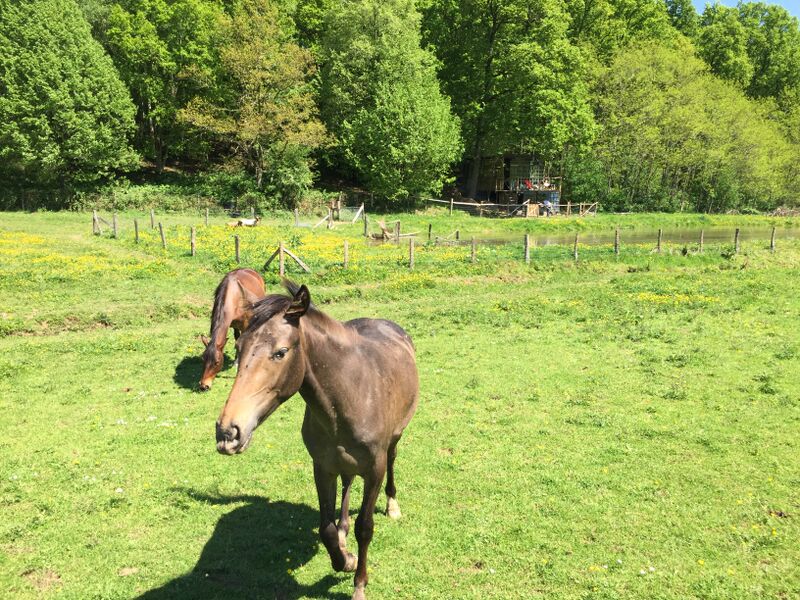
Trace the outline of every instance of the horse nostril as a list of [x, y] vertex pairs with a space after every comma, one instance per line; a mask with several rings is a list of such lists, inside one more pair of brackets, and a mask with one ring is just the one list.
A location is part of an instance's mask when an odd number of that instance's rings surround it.
[[240, 431], [238, 427], [233, 425], [227, 428], [222, 427], [218, 421], [216, 424], [216, 438], [217, 442], [230, 442], [235, 441], [239, 439]]
[[235, 441], [239, 440], [240, 436], [240, 431], [238, 427], [234, 425], [231, 425], [229, 432], [230, 438], [229, 436], [229, 441]]
[[208, 391], [210, 388], [210, 386], [206, 384], [202, 383], [200, 383], [199, 386], [199, 390], [202, 391]]

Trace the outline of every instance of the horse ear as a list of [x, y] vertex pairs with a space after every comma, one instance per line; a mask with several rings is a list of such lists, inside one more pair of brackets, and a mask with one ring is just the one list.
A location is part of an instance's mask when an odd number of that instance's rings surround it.
[[198, 339], [202, 342], [204, 346], [208, 346], [209, 342], [210, 344], [210, 340], [207, 336], [203, 335], [200, 335]]
[[237, 284], [240, 290], [242, 299], [244, 300], [245, 306], [246, 309], [250, 309], [257, 302], [263, 298], [248, 290], [243, 286], [241, 282], [237, 280]]
[[292, 301], [284, 313], [284, 317], [288, 319], [298, 319], [306, 313], [310, 305], [310, 294], [306, 286], [302, 285], [294, 295]]

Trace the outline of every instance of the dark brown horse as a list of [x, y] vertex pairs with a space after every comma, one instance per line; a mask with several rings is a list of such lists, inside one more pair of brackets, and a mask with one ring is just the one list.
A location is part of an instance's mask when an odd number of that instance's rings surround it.
[[222, 368], [224, 361], [224, 350], [227, 340], [228, 329], [233, 326], [235, 339], [238, 339], [240, 334], [247, 326], [251, 317], [253, 304], [265, 296], [265, 284], [259, 273], [250, 269], [237, 269], [227, 273], [215, 290], [210, 331], [210, 337], [201, 336], [201, 340], [206, 347], [202, 357], [204, 365], [204, 370], [199, 385], [201, 391], [207, 391], [216, 376]]
[[[240, 365], [232, 390], [216, 424], [217, 450], [225, 455], [245, 451], [255, 429], [285, 401], [298, 391], [307, 404], [301, 434], [311, 456], [320, 508], [320, 536], [330, 556], [334, 571], [355, 571], [353, 600], [363, 600], [367, 579], [367, 550], [373, 534], [373, 515], [381, 484], [386, 474], [387, 513], [392, 519], [400, 516], [394, 479], [394, 465], [397, 443], [415, 411], [418, 399], [418, 380], [413, 343], [404, 330], [391, 321], [361, 318], [342, 323], [311, 306], [308, 288], [286, 283], [293, 297], [271, 294], [255, 305], [251, 323], [239, 340]], [[364, 497], [355, 525], [358, 559], [346, 550], [346, 539], [349, 529], [348, 503], [351, 483], [357, 474], [364, 479]], [[335, 521], [338, 476], [342, 481], [342, 498], [338, 525]]]

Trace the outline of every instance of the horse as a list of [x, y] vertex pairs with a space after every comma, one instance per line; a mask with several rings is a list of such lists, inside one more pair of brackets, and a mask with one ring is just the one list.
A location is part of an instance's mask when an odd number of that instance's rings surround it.
[[[319, 534], [336, 572], [355, 572], [353, 600], [364, 600], [367, 581], [367, 555], [374, 529], [373, 516], [382, 481], [386, 475], [387, 516], [397, 520], [401, 515], [395, 484], [394, 469], [398, 441], [417, 408], [419, 389], [415, 350], [410, 336], [398, 325], [388, 320], [360, 318], [342, 323], [312, 306], [307, 287], [284, 281], [291, 295], [269, 295], [254, 305], [251, 323], [239, 339], [240, 364], [232, 389], [216, 423], [217, 451], [228, 456], [242, 452], [249, 446], [254, 430], [298, 390], [306, 405], [301, 435], [313, 462], [313, 472], [320, 509]], [[351, 485], [355, 475], [364, 478], [364, 495], [354, 529], [359, 551], [357, 558], [345, 549], [349, 526], [349, 498]], [[337, 479], [341, 477], [342, 493], [338, 524], [335, 520]]]
[[227, 341], [227, 334], [229, 327], [234, 327], [234, 337], [238, 340], [240, 334], [248, 325], [254, 303], [263, 298], [266, 293], [263, 278], [256, 271], [249, 269], [236, 269], [226, 274], [215, 290], [210, 331], [210, 337], [199, 336], [205, 347], [202, 357], [204, 369], [198, 388], [202, 391], [210, 389], [212, 382], [222, 368], [224, 361], [223, 351]]

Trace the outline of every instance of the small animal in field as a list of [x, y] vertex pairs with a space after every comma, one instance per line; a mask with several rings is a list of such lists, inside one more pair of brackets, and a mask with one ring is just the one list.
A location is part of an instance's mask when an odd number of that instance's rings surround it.
[[234, 337], [237, 341], [240, 334], [247, 326], [251, 317], [253, 304], [265, 296], [265, 284], [260, 274], [250, 269], [237, 269], [226, 274], [215, 290], [209, 337], [199, 336], [206, 348], [202, 356], [204, 368], [199, 384], [199, 390], [204, 391], [209, 389], [214, 379], [222, 368], [224, 361], [224, 348], [227, 341], [228, 330], [231, 326], [234, 330]]
[[[400, 326], [388, 320], [361, 318], [341, 323], [312, 306], [308, 288], [285, 281], [292, 296], [268, 295], [254, 306], [251, 322], [239, 340], [240, 364], [232, 389], [216, 424], [217, 450], [231, 456], [249, 447], [254, 430], [297, 391], [306, 403], [301, 435], [313, 462], [313, 470], [320, 509], [320, 536], [336, 571], [355, 572], [353, 600], [364, 600], [367, 581], [367, 554], [374, 530], [373, 516], [381, 485], [386, 475], [387, 515], [392, 518], [401, 517], [395, 488], [394, 466], [398, 442], [418, 404], [418, 379], [414, 347], [410, 337]], [[349, 500], [351, 484], [356, 475], [364, 479], [364, 497], [354, 526], [358, 552], [357, 558], [345, 548], [349, 527]], [[336, 522], [337, 481], [340, 477], [342, 486], [341, 508]]]
[[258, 225], [262, 217], [257, 216], [254, 218], [242, 218], [235, 221], [229, 222], [226, 224], [230, 227], [254, 227]]

